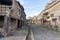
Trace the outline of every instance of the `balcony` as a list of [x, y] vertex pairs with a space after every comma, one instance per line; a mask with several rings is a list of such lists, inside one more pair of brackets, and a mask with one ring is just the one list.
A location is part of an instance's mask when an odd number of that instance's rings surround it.
[[12, 5], [12, 0], [0, 0], [0, 3], [3, 4], [8, 5]]
[[0, 15], [2, 16], [6, 15], [6, 11], [2, 11], [2, 13], [0, 10]]
[[48, 15], [48, 12], [46, 12], [42, 15]]
[[12, 7], [13, 6], [4, 5], [0, 5], [0, 15], [3, 16], [7, 14], [6, 11], [11, 9]]

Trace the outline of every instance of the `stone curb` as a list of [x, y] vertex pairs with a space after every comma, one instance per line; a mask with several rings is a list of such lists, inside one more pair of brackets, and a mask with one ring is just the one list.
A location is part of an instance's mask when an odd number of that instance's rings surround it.
[[34, 40], [33, 31], [31, 29], [31, 36], [32, 40]]
[[28, 34], [26, 38], [26, 40], [34, 40], [32, 29], [29, 27]]

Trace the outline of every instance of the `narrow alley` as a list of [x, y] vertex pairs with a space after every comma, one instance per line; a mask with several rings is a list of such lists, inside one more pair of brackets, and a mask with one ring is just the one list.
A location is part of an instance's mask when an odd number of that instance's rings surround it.
[[0, 40], [60, 40], [60, 0], [0, 0]]

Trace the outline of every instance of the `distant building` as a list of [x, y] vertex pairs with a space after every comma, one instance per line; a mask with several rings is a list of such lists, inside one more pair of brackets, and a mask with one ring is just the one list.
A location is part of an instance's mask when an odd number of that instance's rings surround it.
[[37, 19], [35, 15], [34, 17], [30, 17], [27, 19], [27, 23], [33, 24], [37, 24]]
[[10, 28], [15, 29], [20, 28], [25, 25], [26, 21], [26, 14], [25, 14], [23, 6], [17, 1], [15, 0], [0, 0], [0, 32], [8, 27], [12, 27]]
[[37, 24], [37, 17], [35, 16], [32, 18], [32, 22], [33, 24]]
[[31, 24], [32, 22], [32, 17], [29, 17], [27, 20], [26, 18], [27, 24]]

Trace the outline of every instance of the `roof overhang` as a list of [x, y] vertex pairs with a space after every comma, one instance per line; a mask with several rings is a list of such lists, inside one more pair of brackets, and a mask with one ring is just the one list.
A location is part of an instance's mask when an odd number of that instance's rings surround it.
[[0, 3], [3, 4], [8, 5], [12, 5], [12, 0], [0, 0]]

